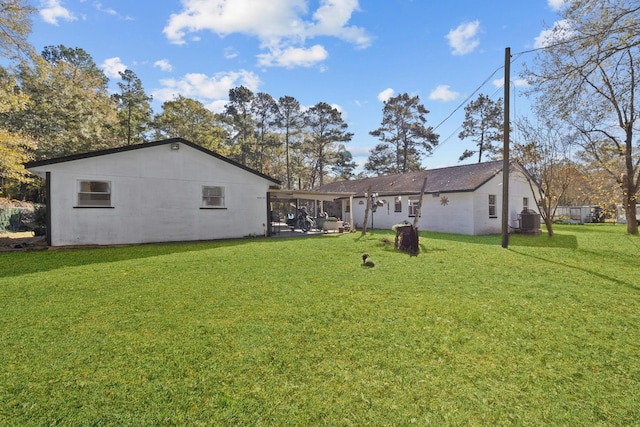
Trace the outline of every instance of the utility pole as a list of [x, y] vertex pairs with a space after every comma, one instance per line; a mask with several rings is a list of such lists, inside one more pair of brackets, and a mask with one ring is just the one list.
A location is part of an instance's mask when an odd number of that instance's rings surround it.
[[502, 207], [502, 248], [508, 248], [509, 240], [508, 218], [509, 212], [509, 181], [510, 155], [509, 151], [510, 141], [510, 119], [509, 115], [510, 105], [510, 60], [511, 56], [509, 47], [505, 48], [504, 83], [504, 135], [503, 158], [503, 172]]

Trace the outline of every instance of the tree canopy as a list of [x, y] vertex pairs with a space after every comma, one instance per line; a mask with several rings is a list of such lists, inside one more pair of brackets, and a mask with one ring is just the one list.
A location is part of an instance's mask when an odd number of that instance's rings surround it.
[[313, 165], [313, 170], [317, 173], [318, 181], [318, 185], [323, 185], [325, 172], [328, 165], [336, 160], [337, 149], [337, 145], [351, 140], [353, 134], [347, 131], [348, 125], [344, 121], [340, 112], [335, 108], [324, 102], [320, 102], [310, 108], [305, 115], [305, 124], [309, 133], [309, 148]]
[[631, 234], [638, 234], [638, 226], [635, 218], [640, 179], [640, 152], [634, 132], [637, 128], [638, 112], [636, 101], [640, 95], [638, 78], [640, 71], [640, 6], [636, 0], [576, 0], [569, 3], [563, 17], [566, 24], [562, 29], [555, 27], [553, 40], [540, 51], [533, 66], [527, 68], [525, 76], [531, 84], [531, 93], [540, 97], [540, 101], [558, 117], [571, 124], [580, 135], [580, 142], [585, 152], [600, 163], [621, 188], [627, 223], [627, 231]]
[[0, 56], [12, 59], [16, 59], [20, 57], [29, 57], [32, 53], [32, 47], [28, 42], [28, 37], [31, 32], [32, 23], [31, 16], [37, 10], [28, 4], [28, 0], [0, 0]]
[[227, 151], [224, 142], [226, 135], [222, 122], [213, 112], [209, 110], [199, 101], [179, 95], [174, 99], [163, 103], [161, 112], [154, 117], [154, 126], [156, 133], [156, 139], [180, 137], [206, 148], [224, 155]]
[[482, 162], [483, 156], [489, 159], [498, 152], [495, 144], [503, 140], [503, 118], [502, 99], [495, 101], [491, 100], [487, 95], [479, 94], [478, 98], [470, 103], [465, 108], [465, 117], [459, 137], [462, 140], [469, 138], [475, 143], [476, 150], [465, 150], [458, 160], [462, 161], [478, 153], [478, 163]]
[[30, 100], [26, 108], [11, 115], [8, 120], [11, 129], [31, 136], [39, 143], [34, 153], [37, 159], [55, 157], [117, 146], [117, 139], [114, 133], [117, 123], [115, 103], [108, 93], [106, 76], [95, 64], [89, 55], [81, 49], [70, 49], [63, 46], [50, 47], [44, 49], [42, 56], [35, 56], [31, 62], [24, 61], [19, 65], [18, 82], [21, 90]]
[[251, 90], [243, 86], [232, 88], [229, 92], [229, 102], [225, 107], [225, 113], [233, 130], [232, 138], [236, 149], [239, 153], [239, 160], [242, 165], [248, 165], [254, 144], [255, 138], [255, 119], [252, 113], [251, 107], [255, 95]]
[[119, 72], [121, 80], [118, 84], [120, 92], [113, 95], [118, 105], [118, 109], [119, 133], [124, 145], [128, 145], [145, 142], [147, 140], [146, 135], [151, 128], [153, 112], [150, 103], [153, 97], [146, 95], [141, 81], [132, 70], [127, 69], [123, 72]]
[[422, 155], [429, 155], [438, 143], [439, 136], [433, 132], [433, 128], [426, 126], [426, 115], [430, 112], [421, 104], [418, 96], [410, 97], [406, 92], [384, 102], [381, 126], [369, 134], [379, 138], [381, 142], [371, 151], [370, 156], [365, 166], [368, 171], [379, 174], [404, 173], [420, 169]]

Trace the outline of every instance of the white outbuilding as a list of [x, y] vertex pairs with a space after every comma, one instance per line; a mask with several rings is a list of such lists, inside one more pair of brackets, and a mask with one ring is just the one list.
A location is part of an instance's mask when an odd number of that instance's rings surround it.
[[[329, 183], [316, 190], [324, 192], [341, 192], [353, 194], [352, 206], [347, 198], [342, 198], [339, 208], [343, 217], [353, 216], [354, 225], [358, 228], [362, 227], [368, 199], [372, 197], [377, 204], [374, 212], [368, 212], [367, 228], [387, 229], [406, 221], [413, 224], [421, 195], [424, 189], [421, 211], [417, 226], [420, 230], [472, 235], [500, 234], [502, 227], [502, 206], [503, 160], [495, 161], [426, 170], [408, 173]], [[536, 208], [534, 195], [525, 170], [517, 162], [512, 162], [509, 173], [509, 183], [508, 224], [512, 231], [536, 232], [540, 223]]]
[[134, 244], [153, 242], [208, 240], [264, 235], [268, 234], [270, 221], [268, 196], [269, 188], [279, 188], [280, 181], [260, 173], [186, 140], [176, 138], [33, 162], [24, 165], [31, 173], [46, 179], [47, 239], [49, 246]]

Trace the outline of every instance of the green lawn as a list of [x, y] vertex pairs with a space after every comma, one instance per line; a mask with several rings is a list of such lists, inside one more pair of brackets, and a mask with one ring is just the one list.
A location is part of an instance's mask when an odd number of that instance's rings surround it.
[[[626, 235], [623, 225], [557, 226], [555, 237], [511, 235], [509, 250], [500, 247], [501, 237], [422, 233], [420, 254], [415, 258], [396, 251], [382, 240], [394, 238], [393, 231], [375, 230], [364, 238], [358, 233], [291, 239], [263, 239], [34, 252], [0, 253], [0, 425], [91, 425], [144, 426], [167, 425], [299, 426], [504, 425], [623, 426], [640, 425], [640, 239]], [[373, 268], [361, 267], [361, 252], [368, 252], [377, 265]]]

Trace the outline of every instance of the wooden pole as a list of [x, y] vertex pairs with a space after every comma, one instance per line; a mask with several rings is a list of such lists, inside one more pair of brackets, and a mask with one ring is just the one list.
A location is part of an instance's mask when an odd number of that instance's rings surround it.
[[427, 177], [425, 177], [423, 183], [416, 212], [413, 223], [413, 228], [417, 230], [417, 225], [420, 217], [421, 215], [423, 200], [423, 196], [426, 190], [427, 184]]
[[363, 237], [366, 233], [367, 229], [368, 216], [372, 197], [371, 196], [371, 186], [369, 186], [366, 195], [366, 200], [367, 198], [365, 209], [365, 213], [363, 225], [362, 230], [362, 235]]
[[503, 171], [502, 206], [502, 248], [508, 248], [509, 240], [508, 220], [509, 210], [509, 175], [510, 155], [509, 151], [510, 141], [510, 119], [509, 115], [510, 105], [510, 47], [505, 48], [505, 61], [504, 92], [504, 136], [503, 159]]

